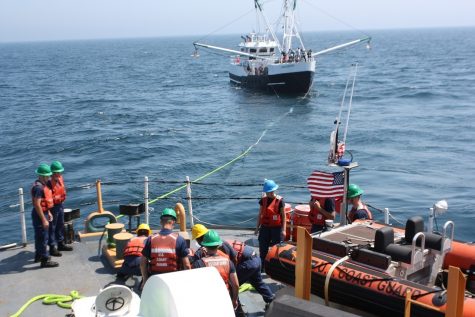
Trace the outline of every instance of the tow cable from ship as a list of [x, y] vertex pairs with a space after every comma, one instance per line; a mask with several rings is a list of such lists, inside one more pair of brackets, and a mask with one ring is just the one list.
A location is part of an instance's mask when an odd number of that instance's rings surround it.
[[19, 317], [29, 305], [38, 300], [43, 299], [42, 303], [48, 305], [56, 304], [59, 307], [67, 309], [71, 309], [71, 302], [82, 297], [77, 290], [71, 290], [70, 295], [50, 294], [44, 294], [36, 296], [32, 298], [27, 302], [14, 314], [9, 317]]

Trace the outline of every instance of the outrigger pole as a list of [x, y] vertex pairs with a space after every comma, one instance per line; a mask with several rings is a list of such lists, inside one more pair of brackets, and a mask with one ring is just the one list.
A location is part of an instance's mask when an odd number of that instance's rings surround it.
[[341, 49], [352, 46], [357, 44], [367, 42], [369, 45], [371, 41], [371, 37], [365, 37], [367, 38], [359, 39], [342, 44], [332, 47], [325, 49], [315, 53], [312, 53], [312, 57], [314, 57], [325, 54]]
[[261, 56], [250, 54], [243, 52], [235, 50], [214, 46], [196, 42], [194, 42], [193, 45], [195, 46], [195, 50], [198, 50], [197, 47], [202, 47], [204, 48], [217, 50], [225, 52], [232, 53], [242, 56], [246, 56], [251, 57], [258, 59], [267, 60], [273, 61], [275, 59], [267, 58]]

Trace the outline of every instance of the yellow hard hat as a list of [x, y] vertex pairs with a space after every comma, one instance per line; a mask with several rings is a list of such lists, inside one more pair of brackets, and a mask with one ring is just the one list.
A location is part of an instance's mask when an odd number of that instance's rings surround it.
[[149, 225], [145, 223], [143, 223], [139, 225], [136, 231], [137, 233], [141, 230], [145, 230], [147, 231], [147, 235], [150, 235], [151, 233], [151, 231]]
[[201, 237], [207, 233], [208, 231], [208, 230], [204, 225], [200, 224], [195, 224], [192, 229], [192, 239], [194, 240]]

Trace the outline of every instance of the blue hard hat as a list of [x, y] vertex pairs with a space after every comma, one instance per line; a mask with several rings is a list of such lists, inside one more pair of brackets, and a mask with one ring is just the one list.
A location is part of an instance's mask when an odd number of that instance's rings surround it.
[[267, 180], [267, 178], [264, 182], [263, 188], [263, 192], [268, 193], [268, 192], [272, 192], [278, 189], [279, 186], [272, 180]]

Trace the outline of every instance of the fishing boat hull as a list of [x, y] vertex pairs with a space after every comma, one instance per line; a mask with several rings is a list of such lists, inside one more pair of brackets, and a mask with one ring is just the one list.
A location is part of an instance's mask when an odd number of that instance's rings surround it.
[[265, 67], [260, 67], [261, 71], [256, 71], [255, 68], [249, 68], [247, 63], [241, 63], [236, 65], [232, 65], [229, 74], [231, 83], [238, 85], [244, 88], [259, 90], [275, 93], [296, 94], [303, 94], [307, 93], [312, 85], [315, 72], [315, 61], [310, 62], [292, 63], [269, 64]]
[[[360, 309], [379, 316], [398, 317], [404, 315], [405, 299], [406, 291], [411, 291], [414, 299], [427, 305], [432, 306], [435, 310], [416, 305], [412, 309], [412, 316], [432, 317], [445, 315], [446, 299], [442, 291], [434, 293], [434, 289], [423, 285], [402, 279], [391, 278], [384, 274], [379, 273], [366, 267], [346, 262], [332, 273], [329, 285], [329, 297], [330, 301]], [[290, 285], [295, 285], [295, 261], [297, 254], [295, 246], [288, 244], [279, 244], [270, 249], [265, 262], [265, 271], [271, 278]], [[325, 278], [329, 272], [331, 266], [337, 259], [324, 254], [318, 254], [314, 253], [312, 257], [311, 290], [312, 294], [320, 297], [324, 297]], [[475, 316], [475, 298], [465, 298], [463, 316]]]

